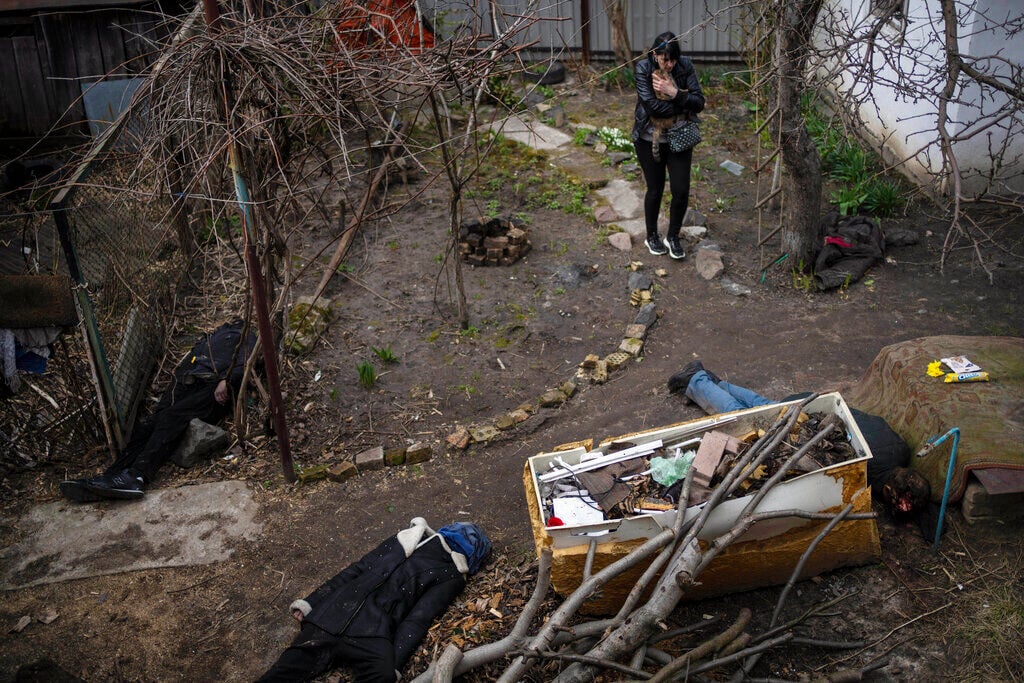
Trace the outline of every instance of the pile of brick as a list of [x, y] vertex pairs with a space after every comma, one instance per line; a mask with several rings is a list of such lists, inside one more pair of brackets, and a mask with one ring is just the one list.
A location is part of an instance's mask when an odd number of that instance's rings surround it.
[[512, 264], [531, 250], [531, 244], [524, 229], [515, 225], [510, 218], [492, 218], [465, 222], [461, 225], [459, 236], [460, 258], [473, 266], [506, 266]]

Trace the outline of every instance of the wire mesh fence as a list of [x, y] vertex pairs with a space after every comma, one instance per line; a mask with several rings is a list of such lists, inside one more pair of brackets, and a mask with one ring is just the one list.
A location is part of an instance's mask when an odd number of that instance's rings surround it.
[[[24, 328], [13, 330], [15, 337], [43, 339], [37, 349], [46, 359], [32, 370], [17, 373], [19, 387], [0, 401], [0, 437], [4, 474], [12, 468], [65, 463], [77, 469], [94, 455], [107, 460], [109, 451], [123, 446], [155, 365], [164, 350], [164, 333], [172, 314], [176, 286], [185, 268], [170, 220], [170, 198], [165, 192], [133, 190], [130, 174], [138, 171], [138, 160], [125, 150], [106, 151], [106, 147], [92, 150], [89, 163], [83, 163], [59, 189], [47, 211], [17, 211], [0, 220], [0, 238], [4, 246], [0, 269], [5, 275], [67, 275], [78, 316], [77, 328], [56, 329], [49, 337], [39, 337], [42, 329]], [[110, 136], [105, 145], [117, 148], [115, 136]]]

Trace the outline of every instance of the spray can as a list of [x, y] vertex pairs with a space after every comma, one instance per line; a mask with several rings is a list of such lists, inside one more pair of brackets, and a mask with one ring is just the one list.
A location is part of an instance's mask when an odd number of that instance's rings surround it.
[[989, 382], [989, 376], [987, 372], [981, 371], [976, 372], [954, 373], [947, 373], [944, 378], [944, 383], [982, 382], [980, 381]]

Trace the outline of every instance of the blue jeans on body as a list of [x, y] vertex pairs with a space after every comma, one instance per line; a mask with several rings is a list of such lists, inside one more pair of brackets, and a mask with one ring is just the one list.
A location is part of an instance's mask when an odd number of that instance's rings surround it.
[[696, 403], [710, 415], [777, 403], [762, 396], [751, 390], [723, 381], [717, 383], [703, 370], [696, 373], [690, 381], [685, 392], [687, 397]]

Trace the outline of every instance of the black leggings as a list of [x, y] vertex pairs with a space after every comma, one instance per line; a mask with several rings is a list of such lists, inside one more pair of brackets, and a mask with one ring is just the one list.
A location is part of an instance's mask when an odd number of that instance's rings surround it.
[[667, 143], [660, 144], [660, 162], [653, 159], [651, 141], [640, 139], [635, 142], [636, 155], [644, 175], [646, 186], [644, 205], [647, 236], [657, 236], [658, 217], [663, 196], [667, 170], [671, 195], [668, 237], [678, 237], [688, 206], [692, 149], [681, 152], [671, 152]]

